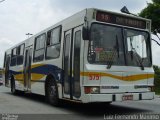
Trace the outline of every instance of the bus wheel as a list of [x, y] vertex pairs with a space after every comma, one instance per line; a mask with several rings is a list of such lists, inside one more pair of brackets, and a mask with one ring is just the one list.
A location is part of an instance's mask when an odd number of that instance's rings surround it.
[[47, 84], [46, 87], [46, 98], [48, 102], [52, 105], [57, 106], [59, 106], [58, 90], [57, 84], [56, 84], [55, 80], [52, 79], [50, 80], [45, 84]]
[[12, 94], [16, 94], [17, 92], [17, 90], [15, 88], [15, 81], [12, 77], [11, 80], [11, 90]]

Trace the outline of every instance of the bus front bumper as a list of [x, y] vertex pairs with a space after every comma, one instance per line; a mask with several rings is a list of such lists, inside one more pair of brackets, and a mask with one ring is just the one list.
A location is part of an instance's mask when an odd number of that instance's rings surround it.
[[114, 93], [108, 94], [86, 94], [83, 96], [82, 101], [83, 103], [98, 102], [109, 102], [124, 101], [131, 101], [146, 100], [151, 100], [155, 98], [155, 92], [143, 92], [141, 93], [122, 93], [112, 94]]

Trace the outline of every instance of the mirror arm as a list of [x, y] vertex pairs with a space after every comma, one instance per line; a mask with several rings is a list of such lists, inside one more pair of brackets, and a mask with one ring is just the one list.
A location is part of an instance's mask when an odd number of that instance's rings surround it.
[[158, 33], [160, 33], [160, 27], [159, 29], [155, 29], [153, 32], [153, 34], [157, 36], [160, 41], [160, 36], [159, 38]]
[[150, 39], [152, 40], [158, 44], [160, 47], [160, 43], [158, 43], [155, 39]]

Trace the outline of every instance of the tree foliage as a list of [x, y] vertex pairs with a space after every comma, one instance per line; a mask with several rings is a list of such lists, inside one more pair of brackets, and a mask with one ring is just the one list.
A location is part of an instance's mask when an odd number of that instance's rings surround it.
[[155, 72], [154, 80], [155, 90], [156, 94], [160, 94], [160, 68], [159, 67], [154, 65], [153, 68]]
[[152, 31], [156, 29], [159, 29], [160, 27], [160, 0], [152, 0], [152, 3], [148, 3], [147, 7], [142, 10], [139, 15], [139, 16], [144, 17], [148, 19], [151, 19], [152, 21]]
[[160, 0], [151, 0], [155, 3], [156, 3], [160, 4]]

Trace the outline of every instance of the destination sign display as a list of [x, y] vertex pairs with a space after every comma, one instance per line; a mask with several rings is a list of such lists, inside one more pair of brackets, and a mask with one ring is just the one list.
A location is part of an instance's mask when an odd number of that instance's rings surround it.
[[137, 28], [146, 29], [146, 21], [141, 20], [134, 18], [122, 16], [109, 13], [98, 11], [97, 10], [96, 19], [98, 21], [110, 23], [121, 25], [133, 27]]

